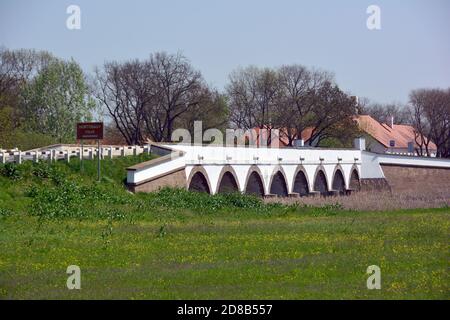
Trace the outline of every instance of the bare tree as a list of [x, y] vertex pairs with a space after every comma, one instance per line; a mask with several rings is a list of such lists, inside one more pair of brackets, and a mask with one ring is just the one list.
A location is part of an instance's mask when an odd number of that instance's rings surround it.
[[436, 157], [450, 157], [450, 152], [448, 147], [450, 142], [450, 89], [445, 90], [439, 89], [419, 89], [411, 92], [410, 97], [410, 101], [412, 108], [412, 120], [415, 132], [417, 148], [417, 152], [421, 155], [425, 155], [430, 156], [429, 146], [431, 141], [435, 143], [437, 150]]
[[223, 134], [228, 127], [228, 121], [229, 117], [227, 100], [225, 96], [214, 90], [205, 87], [203, 98], [198, 105], [192, 107], [192, 109], [180, 116], [176, 123], [177, 127], [188, 129], [193, 137], [194, 133], [194, 121], [202, 121], [202, 129], [203, 131], [214, 128], [220, 130]]
[[116, 62], [106, 62], [102, 70], [96, 69], [95, 88], [95, 96], [107, 110], [117, 128], [126, 140], [128, 144], [138, 144], [144, 142], [144, 137], [143, 130], [147, 105], [152, 96], [150, 91], [152, 87], [151, 82], [150, 73], [145, 63], [135, 60], [120, 64]]
[[342, 128], [337, 125], [342, 123], [346, 129], [353, 129], [356, 125], [352, 120], [356, 107], [356, 101], [338, 88], [333, 82], [333, 75], [327, 72], [308, 69], [300, 65], [287, 65], [274, 70], [249, 67], [235, 71], [230, 76], [230, 82], [226, 89], [230, 100], [231, 122], [242, 129], [261, 128], [269, 128], [268, 144], [271, 138], [270, 129], [279, 129], [280, 136], [286, 138], [289, 145], [307, 128], [311, 128], [311, 136], [307, 143], [311, 144], [318, 143], [327, 138], [342, 134]]
[[243, 69], [239, 69], [232, 72], [229, 78], [230, 82], [226, 88], [229, 99], [230, 113], [230, 120], [232, 124], [244, 130], [256, 128], [268, 129], [268, 139], [267, 143], [270, 144], [271, 129], [274, 127], [275, 114], [279, 111], [276, 103], [279, 90], [279, 81], [277, 72], [268, 68], [262, 69], [252, 66]]
[[185, 57], [179, 54], [171, 55], [163, 52], [150, 55], [149, 59], [143, 61], [135, 60], [123, 63], [111, 62], [106, 63], [102, 69], [96, 71], [95, 87], [96, 97], [107, 110], [117, 128], [129, 144], [139, 144], [149, 138], [155, 141], [170, 141], [177, 120], [187, 113], [202, 107], [210, 102], [211, 92], [204, 82], [200, 72], [196, 71]]
[[363, 107], [362, 113], [367, 114], [371, 116], [379, 122], [381, 123], [385, 123], [389, 124], [392, 117], [396, 123], [403, 124], [410, 124], [411, 122], [410, 109], [409, 111], [408, 107], [398, 103], [392, 103], [384, 104], [374, 103], [370, 104], [370, 103]]
[[313, 109], [315, 105], [315, 100], [311, 98], [311, 93], [324, 85], [324, 83], [333, 79], [332, 74], [323, 71], [309, 70], [305, 67], [300, 65], [286, 65], [278, 69], [279, 79], [280, 83], [277, 103], [278, 107], [278, 111], [276, 114], [276, 121], [277, 125], [280, 129], [280, 136], [286, 137], [289, 145], [292, 145], [294, 138], [300, 138], [300, 135], [306, 128], [311, 127], [315, 124], [312, 115]]
[[419, 94], [416, 92], [412, 92], [410, 95], [410, 102], [412, 105], [411, 115], [411, 119], [414, 129], [416, 149], [417, 154], [423, 156], [430, 156], [430, 152], [429, 147], [431, 140], [430, 131], [430, 126], [427, 120], [426, 120], [424, 104], [425, 104], [423, 95]]
[[176, 120], [181, 116], [200, 104], [210, 92], [204, 83], [201, 73], [193, 68], [187, 59], [180, 54], [172, 55], [163, 52], [151, 55], [147, 64], [150, 72], [151, 78], [152, 95], [145, 111], [145, 123], [148, 134], [156, 141], [170, 141]]
[[342, 91], [337, 85], [332, 83], [329, 81], [325, 81], [319, 88], [310, 90], [307, 99], [313, 105], [311, 109], [312, 127], [311, 136], [309, 140], [309, 145], [315, 144], [319, 145], [325, 139], [341, 135], [343, 128], [349, 132], [357, 132], [357, 126], [353, 119], [357, 104], [355, 99]]

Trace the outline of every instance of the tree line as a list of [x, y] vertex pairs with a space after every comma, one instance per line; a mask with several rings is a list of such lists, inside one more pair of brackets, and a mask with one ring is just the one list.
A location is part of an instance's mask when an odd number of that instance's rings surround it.
[[193, 131], [193, 122], [201, 120], [203, 130], [214, 128], [224, 131], [228, 126], [243, 129], [268, 129], [269, 137], [272, 129], [278, 129], [287, 144], [292, 145], [302, 131], [308, 129], [307, 144], [340, 147], [350, 146], [353, 138], [361, 133], [353, 118], [357, 114], [370, 114], [379, 121], [388, 122], [391, 116], [395, 117], [397, 123], [409, 123], [415, 128], [416, 141], [423, 155], [429, 154], [429, 145], [431, 140], [438, 146], [438, 156], [450, 158], [450, 89], [422, 89], [411, 91], [409, 104], [405, 106], [397, 104], [382, 105], [353, 97], [338, 86], [332, 73], [295, 64], [272, 68], [262, 68], [251, 66], [236, 69], [230, 73], [228, 82], [223, 92], [213, 88], [182, 54], [170, 54], [163, 52], [151, 53], [147, 59], [123, 61], [108, 61], [96, 68], [92, 74], [85, 75], [76, 61], [57, 58], [48, 52], [24, 49], [16, 50], [0, 48], [0, 148], [19, 146], [23, 148], [57, 142], [74, 142], [76, 122], [107, 118], [107, 135], [127, 144], [140, 144], [149, 139], [157, 142], [170, 141], [174, 130], [181, 127]]

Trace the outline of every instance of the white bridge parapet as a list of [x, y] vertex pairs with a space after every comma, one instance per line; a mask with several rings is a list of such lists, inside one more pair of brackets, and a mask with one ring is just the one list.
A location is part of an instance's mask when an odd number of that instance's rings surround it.
[[308, 192], [316, 190], [314, 183], [317, 179], [317, 175], [323, 172], [325, 179], [326, 188], [330, 191], [339, 191], [333, 185], [334, 177], [338, 170], [343, 177], [343, 189], [351, 189], [351, 176], [354, 171], [359, 180], [361, 168], [361, 151], [353, 149], [285, 148], [226, 147], [220, 146], [199, 146], [179, 144], [175, 145], [160, 145], [165, 148], [170, 148], [176, 151], [181, 151], [181, 155], [166, 157], [163, 161], [155, 162], [149, 161], [147, 166], [142, 164], [129, 168], [128, 173], [128, 183], [135, 185], [149, 181], [166, 173], [172, 172], [180, 168], [184, 168], [186, 180], [186, 188], [190, 187], [195, 174], [199, 172], [205, 179], [209, 193], [214, 194], [219, 192], [221, 182], [227, 171], [234, 177], [238, 191], [246, 192], [248, 188], [249, 178], [252, 172], [256, 172], [261, 180], [263, 188], [264, 195], [269, 195], [273, 193], [273, 181], [277, 174], [282, 177], [286, 186], [284, 193], [291, 194], [296, 192], [294, 187], [296, 177], [301, 170], [304, 175]]
[[163, 177], [167, 177], [176, 172], [183, 172], [182, 178], [178, 178], [178, 186], [193, 190], [203, 191], [213, 194], [226, 191], [238, 191], [244, 193], [257, 193], [263, 196], [277, 195], [282, 196], [291, 196], [319, 193], [323, 194], [336, 193], [343, 193], [360, 189], [362, 179], [385, 179], [381, 164], [429, 167], [450, 168], [450, 160], [377, 154], [355, 149], [297, 148], [272, 148], [208, 146], [175, 144], [163, 144], [154, 146], [160, 149], [169, 150], [165, 156], [128, 168], [127, 181], [133, 190], [139, 190], [138, 186], [156, 181], [157, 187], [162, 187], [171, 179], [159, 180]]
[[195, 166], [202, 165], [208, 175], [212, 194], [217, 193], [222, 171], [225, 166], [233, 170], [238, 181], [239, 191], [245, 192], [247, 176], [252, 167], [259, 170], [262, 177], [265, 194], [270, 194], [270, 188], [272, 179], [278, 171], [285, 177], [288, 193], [293, 193], [294, 176], [301, 170], [305, 174], [309, 190], [314, 190], [313, 182], [319, 169], [324, 172], [329, 190], [333, 190], [331, 178], [337, 169], [342, 170], [346, 187], [349, 188], [351, 170], [356, 169], [359, 173], [361, 161], [361, 152], [357, 150], [338, 150], [309, 148], [295, 149], [279, 148], [275, 149], [265, 148], [225, 147], [178, 146], [176, 147], [186, 152], [186, 175], [189, 179]]

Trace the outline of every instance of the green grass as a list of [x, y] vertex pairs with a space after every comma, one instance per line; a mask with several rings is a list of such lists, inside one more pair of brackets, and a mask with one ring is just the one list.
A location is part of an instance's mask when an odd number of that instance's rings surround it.
[[[100, 298], [149, 299], [299, 299], [306, 298], [431, 299], [449, 299], [448, 244], [450, 210], [445, 208], [380, 212], [365, 212], [347, 211], [336, 205], [318, 208], [264, 204], [256, 198], [234, 195], [211, 196], [167, 189], [154, 194], [129, 194], [122, 185], [125, 167], [145, 159], [128, 157], [103, 162], [104, 179], [101, 184], [95, 182], [96, 162], [86, 162], [84, 174], [79, 173], [79, 163], [59, 163], [50, 167], [27, 164], [18, 167], [19, 178], [0, 177], [0, 299], [96, 299]], [[381, 268], [382, 290], [368, 290], [366, 286], [366, 268], [374, 264]], [[70, 264], [81, 267], [81, 290], [68, 290], [66, 269]]]

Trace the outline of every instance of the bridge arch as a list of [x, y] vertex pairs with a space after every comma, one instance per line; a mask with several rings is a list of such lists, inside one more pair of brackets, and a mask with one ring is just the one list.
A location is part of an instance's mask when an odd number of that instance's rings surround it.
[[239, 182], [235, 171], [230, 165], [225, 165], [222, 169], [220, 174], [219, 175], [216, 193], [228, 193], [239, 192], [240, 188], [239, 186]]
[[310, 190], [309, 189], [309, 182], [307, 174], [303, 166], [298, 166], [296, 170], [293, 178], [292, 191], [293, 193], [297, 193], [301, 196], [305, 196], [309, 195]]
[[270, 189], [270, 194], [272, 194], [283, 197], [287, 197], [289, 193], [288, 189], [286, 176], [283, 169], [282, 168], [278, 166], [273, 170], [273, 174], [271, 175], [270, 184], [269, 183]]
[[351, 172], [349, 180], [349, 189], [352, 191], [360, 191], [361, 187], [360, 181], [360, 177], [358, 169], [356, 165], [354, 165], [351, 170]]
[[329, 191], [328, 186], [328, 181], [326, 176], [324, 167], [322, 166], [318, 166], [315, 173], [314, 178], [314, 191], [318, 192], [322, 195], [328, 195]]
[[260, 169], [256, 166], [252, 165], [249, 170], [247, 174], [245, 185], [244, 193], [247, 194], [254, 195], [262, 197], [265, 195], [265, 191], [264, 184], [262, 176]]
[[211, 187], [206, 170], [201, 166], [195, 166], [192, 170], [189, 176], [187, 185], [189, 191], [204, 192], [210, 194], [211, 194]]
[[332, 190], [337, 191], [338, 191], [340, 195], [344, 195], [346, 191], [346, 187], [345, 180], [342, 167], [339, 164], [335, 169], [333, 175], [332, 186]]

